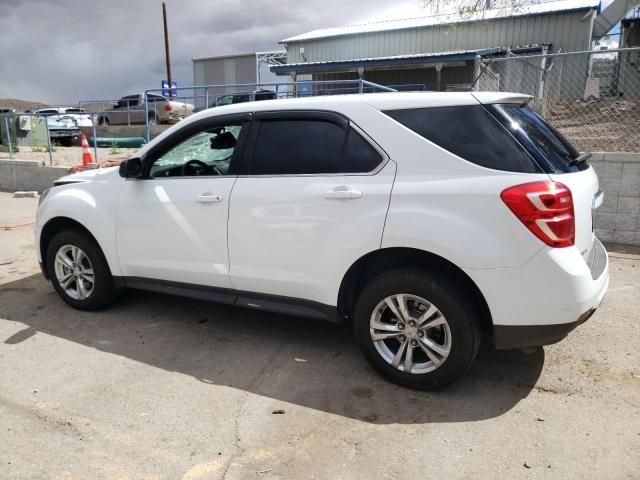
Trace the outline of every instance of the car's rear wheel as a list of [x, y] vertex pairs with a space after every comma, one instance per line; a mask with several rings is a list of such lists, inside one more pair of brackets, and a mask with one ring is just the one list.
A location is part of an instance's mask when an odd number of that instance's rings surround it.
[[62, 231], [54, 236], [47, 249], [47, 268], [54, 287], [63, 300], [73, 307], [83, 310], [96, 310], [104, 308], [112, 304], [118, 295], [109, 267], [99, 246], [91, 237], [79, 230], [71, 229]]
[[367, 284], [358, 298], [354, 311], [354, 332], [360, 347], [370, 364], [384, 377], [406, 387], [429, 390], [440, 388], [455, 381], [465, 374], [472, 364], [477, 354], [481, 338], [476, 310], [465, 294], [449, 278], [426, 270], [412, 269], [400, 269], [381, 274]]

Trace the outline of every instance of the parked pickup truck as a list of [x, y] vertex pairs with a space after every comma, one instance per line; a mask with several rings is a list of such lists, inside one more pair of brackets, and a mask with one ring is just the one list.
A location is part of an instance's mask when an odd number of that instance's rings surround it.
[[161, 95], [151, 94], [147, 94], [148, 110], [145, 114], [144, 94], [136, 94], [122, 97], [114, 106], [112, 109], [104, 113], [98, 117], [98, 125], [121, 125], [144, 124], [147, 117], [150, 124], [175, 123], [192, 114], [194, 106], [185, 102], [175, 100], [171, 100]]
[[81, 132], [78, 126], [76, 119], [70, 116], [48, 115], [46, 118], [47, 125], [51, 141], [67, 147], [80, 144], [80, 138]]

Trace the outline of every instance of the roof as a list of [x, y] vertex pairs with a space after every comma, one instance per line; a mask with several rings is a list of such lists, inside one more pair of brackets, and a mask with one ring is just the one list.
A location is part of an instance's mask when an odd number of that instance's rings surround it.
[[285, 39], [278, 43], [289, 43], [350, 35], [397, 30], [428, 27], [452, 24], [471, 23], [480, 21], [558, 13], [597, 8], [600, 4], [600, 0], [562, 0], [560, 1], [530, 4], [516, 7], [492, 9], [468, 15], [452, 14], [433, 15], [399, 19], [392, 19], [375, 22], [339, 27], [320, 29]]
[[[364, 67], [407, 65], [419, 65], [456, 62], [473, 60], [477, 55], [484, 56], [502, 54], [507, 52], [507, 47], [495, 47], [493, 48], [475, 49], [404, 55], [344, 60], [339, 60], [312, 62], [304, 62], [278, 65], [271, 67], [271, 71], [276, 74], [321, 72], [334, 71]], [[543, 45], [533, 45], [528, 47], [510, 48], [512, 52], [524, 53], [541, 51]]]
[[142, 155], [176, 131], [202, 119], [224, 115], [250, 112], [288, 110], [327, 110], [339, 112], [346, 112], [354, 105], [364, 105], [379, 110], [411, 108], [422, 108], [443, 106], [474, 105], [481, 103], [522, 103], [530, 100], [531, 96], [507, 92], [384, 92], [379, 93], [353, 94], [305, 97], [248, 102], [210, 108], [191, 115], [163, 132], [150, 142], [146, 144], [138, 151], [136, 155]]

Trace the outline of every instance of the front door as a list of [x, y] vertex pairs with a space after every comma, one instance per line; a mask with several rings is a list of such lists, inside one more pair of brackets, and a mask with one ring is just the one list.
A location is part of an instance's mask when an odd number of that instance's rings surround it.
[[118, 255], [123, 275], [128, 276], [226, 288], [231, 288], [228, 271], [227, 225], [230, 194], [236, 177], [232, 172], [233, 161], [243, 142], [246, 121], [228, 119], [222, 123], [213, 119], [207, 119], [173, 134], [175, 141], [163, 142], [144, 159], [146, 178], [140, 180], [132, 179], [125, 181], [120, 194], [116, 224]]

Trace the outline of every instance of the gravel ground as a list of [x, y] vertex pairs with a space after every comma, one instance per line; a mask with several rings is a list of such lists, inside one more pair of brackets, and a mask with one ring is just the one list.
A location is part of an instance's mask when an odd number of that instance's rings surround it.
[[[636, 479], [640, 477], [640, 254], [634, 248], [611, 254], [611, 287], [602, 305], [592, 319], [560, 343], [531, 355], [482, 349], [474, 368], [464, 380], [441, 392], [414, 392], [380, 380], [360, 357], [348, 332], [334, 325], [148, 293], [129, 291], [115, 307], [99, 313], [77, 312], [66, 306], [38, 273], [31, 227], [0, 232], [0, 479], [332, 479]], [[0, 192], [0, 225], [28, 223], [34, 219], [35, 199], [13, 199]]]
[[[53, 163], [50, 162], [48, 151], [24, 151], [16, 152], [13, 156], [13, 160], [35, 160], [40, 162], [44, 165], [63, 166], [71, 167], [82, 164], [82, 147], [55, 147], [52, 156]], [[128, 158], [138, 150], [136, 149], [118, 148], [116, 151], [109, 148], [99, 148], [97, 161], [101, 162], [107, 160], [116, 161]], [[8, 152], [0, 152], [0, 159], [9, 159]], [[92, 147], [91, 152], [95, 159], [95, 153]]]

